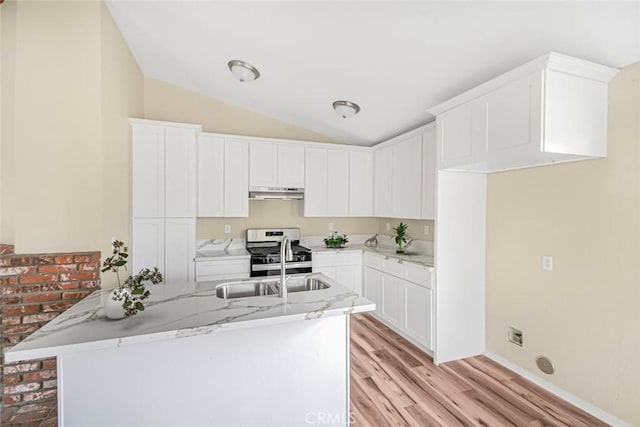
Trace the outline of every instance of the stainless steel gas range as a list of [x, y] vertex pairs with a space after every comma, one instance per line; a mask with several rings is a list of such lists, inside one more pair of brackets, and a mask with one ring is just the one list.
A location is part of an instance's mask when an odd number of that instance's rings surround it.
[[286, 274], [309, 273], [312, 271], [312, 255], [311, 250], [299, 244], [300, 238], [300, 230], [297, 228], [288, 228], [284, 229], [247, 229], [246, 249], [251, 254], [250, 263], [251, 267], [250, 274], [251, 277], [267, 276], [280, 274], [280, 243], [285, 235], [288, 237], [291, 243], [291, 248], [293, 255], [292, 260], [285, 262]]

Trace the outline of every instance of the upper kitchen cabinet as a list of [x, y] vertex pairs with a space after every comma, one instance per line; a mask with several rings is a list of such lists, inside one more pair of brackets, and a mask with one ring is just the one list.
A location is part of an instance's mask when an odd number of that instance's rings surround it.
[[206, 134], [202, 133], [198, 139], [198, 217], [248, 217], [249, 155], [249, 144], [244, 141], [238, 141], [218, 135]]
[[196, 217], [196, 135], [200, 130], [200, 126], [131, 119], [132, 155], [132, 216], [140, 218], [161, 218], [165, 217], [186, 218]]
[[343, 217], [349, 215], [349, 150], [336, 150], [320, 148], [306, 148], [305, 161], [306, 165], [305, 176], [304, 216], [321, 216]]
[[607, 92], [608, 83], [617, 70], [572, 57], [551, 53], [521, 66], [429, 110], [437, 119], [437, 169], [485, 172], [490, 172], [601, 157], [606, 157], [607, 125]]
[[249, 158], [250, 172], [249, 185], [252, 187], [275, 187], [304, 188], [305, 177], [304, 168], [305, 151], [304, 146], [295, 144], [277, 143], [266, 141], [255, 141], [250, 143], [249, 150]]
[[380, 217], [425, 219], [433, 219], [435, 202], [435, 133], [433, 123], [399, 136], [383, 143], [374, 152], [374, 215]]
[[349, 216], [354, 216], [369, 217], [373, 215], [373, 155], [371, 151], [358, 151], [352, 150], [349, 154]]

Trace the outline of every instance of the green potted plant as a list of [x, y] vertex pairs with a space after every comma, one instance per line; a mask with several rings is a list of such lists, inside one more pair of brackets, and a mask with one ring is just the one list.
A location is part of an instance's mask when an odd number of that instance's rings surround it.
[[157, 267], [142, 269], [138, 274], [131, 276], [130, 274], [122, 283], [120, 279], [119, 269], [122, 268], [126, 269], [128, 258], [127, 248], [124, 243], [116, 239], [112, 243], [113, 250], [112, 255], [104, 260], [101, 272], [112, 271], [116, 273], [118, 283], [118, 287], [113, 290], [105, 302], [105, 314], [108, 318], [115, 319], [120, 319], [126, 316], [132, 316], [145, 309], [142, 301], [150, 296], [150, 292], [145, 286], [145, 282], [150, 282], [156, 284], [163, 281], [162, 275]]
[[333, 233], [325, 238], [324, 239], [325, 246], [328, 248], [342, 248], [348, 241], [348, 236], [345, 234], [341, 234], [337, 231], [333, 231]]
[[396, 227], [392, 229], [395, 233], [394, 240], [398, 247], [396, 250], [396, 253], [404, 253], [405, 249], [405, 245], [410, 241], [410, 237], [407, 233], [408, 225], [401, 223]]

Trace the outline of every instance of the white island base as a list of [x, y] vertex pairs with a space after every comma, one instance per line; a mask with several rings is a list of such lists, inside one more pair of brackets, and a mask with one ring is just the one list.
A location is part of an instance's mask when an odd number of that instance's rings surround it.
[[349, 315], [337, 316], [223, 331], [203, 335], [67, 354], [58, 356], [58, 394], [59, 426], [260, 426], [349, 425]]

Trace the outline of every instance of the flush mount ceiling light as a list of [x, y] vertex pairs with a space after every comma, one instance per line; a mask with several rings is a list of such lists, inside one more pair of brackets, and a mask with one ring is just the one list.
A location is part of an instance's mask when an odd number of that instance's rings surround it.
[[255, 67], [248, 63], [240, 60], [232, 60], [228, 62], [228, 66], [233, 75], [237, 78], [242, 82], [247, 82], [255, 80], [260, 77], [260, 73]]
[[360, 107], [355, 103], [348, 101], [340, 100], [333, 103], [333, 107], [338, 114], [343, 118], [347, 118], [351, 117], [355, 115], [360, 111]]

